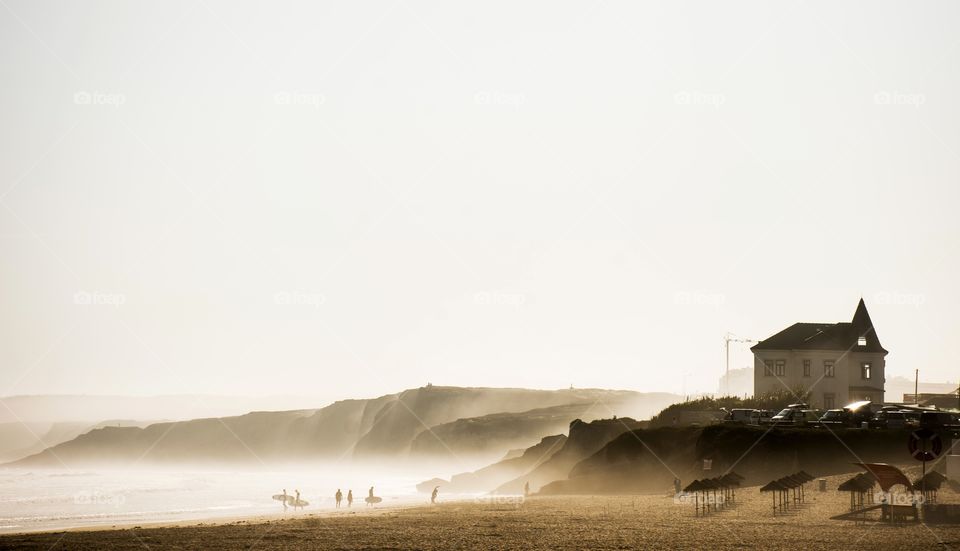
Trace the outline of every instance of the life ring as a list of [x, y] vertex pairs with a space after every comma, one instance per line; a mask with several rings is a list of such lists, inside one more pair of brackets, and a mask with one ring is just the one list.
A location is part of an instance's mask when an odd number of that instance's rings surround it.
[[908, 444], [908, 449], [911, 455], [918, 461], [931, 461], [935, 459], [942, 453], [943, 445], [940, 435], [929, 429], [924, 428], [911, 432]]

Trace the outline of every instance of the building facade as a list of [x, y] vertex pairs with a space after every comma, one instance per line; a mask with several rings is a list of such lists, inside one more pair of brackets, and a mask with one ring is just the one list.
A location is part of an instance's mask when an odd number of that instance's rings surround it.
[[761, 341], [750, 349], [754, 354], [754, 395], [760, 395], [786, 390], [798, 393], [808, 392], [811, 407], [825, 409], [840, 408], [849, 403], [862, 400], [884, 402], [885, 358], [888, 352], [881, 345], [862, 298], [851, 322], [828, 323], [797, 323], [770, 337]]

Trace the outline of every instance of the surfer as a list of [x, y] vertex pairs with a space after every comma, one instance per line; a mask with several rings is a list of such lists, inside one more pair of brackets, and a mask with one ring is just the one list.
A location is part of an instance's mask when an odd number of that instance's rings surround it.
[[284, 487], [283, 492], [283, 503], [284, 511], [288, 510], [287, 509], [287, 505], [288, 497], [287, 491]]
[[431, 496], [431, 504], [435, 504], [437, 496], [438, 496], [439, 486], [436, 486], [433, 490]]
[[530, 490], [529, 482], [527, 480], [524, 485], [524, 495], [525, 497], [529, 496]]
[[297, 490], [295, 490], [296, 494], [296, 500], [295, 500], [294, 505], [295, 511], [299, 505], [301, 501], [300, 498], [300, 492], [297, 488]]
[[348, 489], [347, 499], [347, 503], [348, 507], [352, 507], [353, 498], [352, 489], [350, 489], [349, 491]]
[[341, 503], [343, 496], [343, 495], [340, 489], [339, 488], [336, 492], [335, 496], [336, 506], [338, 509], [341, 505]]

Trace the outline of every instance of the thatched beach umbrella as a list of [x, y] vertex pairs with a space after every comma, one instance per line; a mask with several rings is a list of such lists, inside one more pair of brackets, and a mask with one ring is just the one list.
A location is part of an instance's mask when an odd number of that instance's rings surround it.
[[695, 500], [695, 515], [699, 515], [699, 507], [700, 493], [705, 488], [700, 480], [695, 480], [687, 485], [683, 490], [684, 493], [693, 493]]
[[864, 494], [870, 490], [874, 486], [876, 482], [873, 477], [865, 473], [861, 473], [842, 483], [838, 487], [838, 491], [850, 492], [851, 500], [850, 509], [854, 510], [858, 508], [862, 508], [864, 503]]
[[777, 509], [778, 495], [780, 498], [780, 508], [783, 509], [783, 494], [786, 489], [778, 480], [774, 480], [760, 488], [760, 492], [772, 492], [773, 500], [773, 509], [774, 515], [776, 515]]
[[920, 492], [925, 502], [933, 503], [936, 502], [938, 492], [943, 482], [947, 480], [945, 476], [935, 471], [931, 471], [922, 477], [913, 482], [912, 490], [915, 492]]
[[729, 498], [731, 501], [735, 501], [735, 489], [740, 486], [742, 477], [740, 477], [734, 473], [727, 473], [720, 477], [720, 480], [725, 490], [725, 498]]
[[805, 489], [803, 485], [816, 479], [814, 477], [805, 471], [802, 470], [795, 474], [802, 480], [800, 489], [801, 491], [801, 501], [805, 501]]
[[705, 491], [707, 502], [706, 504], [708, 512], [712, 506], [715, 511], [717, 507], [716, 493], [720, 486], [716, 479], [703, 479], [701, 482]]

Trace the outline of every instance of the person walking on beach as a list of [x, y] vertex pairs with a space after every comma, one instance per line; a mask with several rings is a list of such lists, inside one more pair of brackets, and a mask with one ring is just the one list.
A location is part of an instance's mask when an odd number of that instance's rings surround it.
[[336, 507], [340, 508], [343, 495], [340, 489], [338, 489], [335, 495]]
[[530, 493], [530, 489], [529, 482], [525, 482], [524, 487], [524, 497], [528, 497]]
[[675, 477], [674, 482], [675, 495], [679, 495], [681, 492], [681, 481], [679, 478]]
[[286, 513], [287, 509], [288, 505], [287, 506], [288, 496], [287, 491], [284, 487], [283, 492], [283, 508]]
[[294, 507], [296, 511], [297, 507], [300, 505], [300, 492], [297, 488], [297, 490], [295, 490], [296, 496], [295, 502], [294, 503]]
[[348, 490], [347, 498], [347, 502], [348, 508], [352, 506], [353, 498], [352, 489]]
[[431, 504], [435, 504], [437, 496], [438, 496], [439, 486], [436, 486], [433, 490], [431, 496]]

